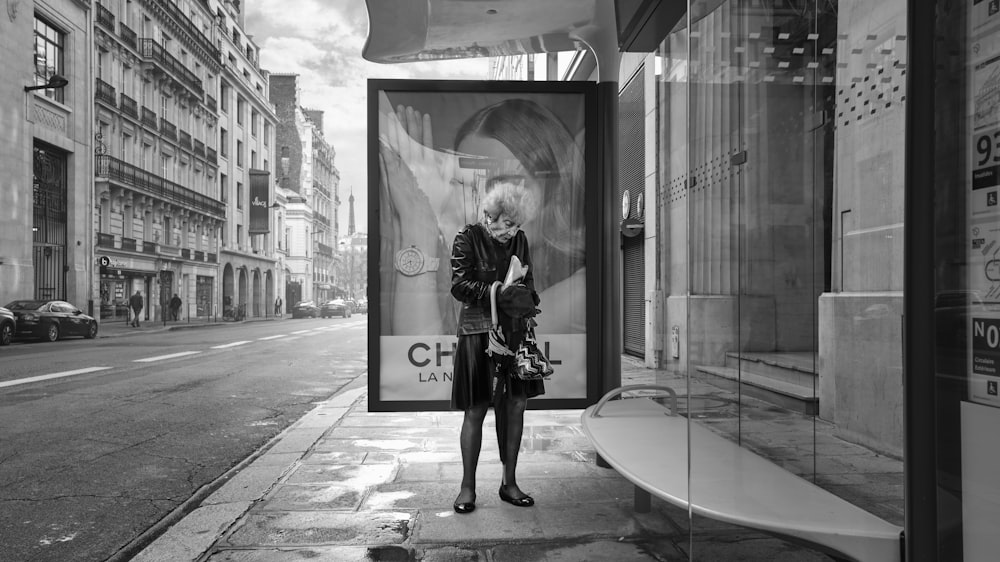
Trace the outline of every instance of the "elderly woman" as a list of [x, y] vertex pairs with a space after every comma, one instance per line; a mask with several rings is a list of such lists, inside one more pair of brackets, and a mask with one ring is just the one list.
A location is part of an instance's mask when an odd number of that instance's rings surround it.
[[475, 509], [476, 472], [482, 440], [482, 426], [489, 407], [494, 406], [499, 450], [504, 469], [498, 497], [516, 506], [526, 507], [534, 505], [534, 499], [518, 487], [515, 474], [523, 427], [523, 419], [527, 399], [545, 393], [542, 381], [522, 381], [511, 376], [512, 360], [508, 357], [490, 357], [487, 353], [491, 323], [491, 286], [496, 281], [503, 281], [514, 255], [528, 270], [520, 282], [505, 289], [497, 296], [498, 318], [507, 346], [514, 350], [533, 323], [539, 299], [535, 289], [527, 238], [520, 225], [535, 215], [538, 204], [535, 196], [521, 184], [501, 181], [490, 187], [481, 205], [482, 212], [480, 223], [466, 225], [455, 238], [452, 253], [452, 295], [461, 303], [451, 402], [452, 406], [465, 412], [460, 439], [463, 462], [463, 476], [460, 492], [454, 503], [456, 513], [469, 513]]

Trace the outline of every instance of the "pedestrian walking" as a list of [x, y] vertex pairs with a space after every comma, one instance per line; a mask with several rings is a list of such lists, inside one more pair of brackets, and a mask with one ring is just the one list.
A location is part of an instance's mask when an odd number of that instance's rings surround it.
[[182, 302], [178, 295], [175, 292], [169, 304], [170, 306], [170, 310], [173, 320], [176, 321], [179, 319], [179, 314]]
[[133, 320], [131, 325], [134, 327], [140, 327], [139, 317], [144, 305], [143, 298], [139, 289], [129, 298], [129, 305], [133, 312]]
[[274, 313], [276, 316], [281, 315], [282, 301], [281, 297], [277, 297], [275, 301], [274, 308]]

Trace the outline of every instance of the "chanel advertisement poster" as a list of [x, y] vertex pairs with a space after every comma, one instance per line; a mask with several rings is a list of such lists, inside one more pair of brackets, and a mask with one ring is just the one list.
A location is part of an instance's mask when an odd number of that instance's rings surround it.
[[[450, 410], [454, 356], [459, 333], [480, 330], [489, 319], [489, 300], [459, 299], [453, 293], [453, 250], [458, 234], [467, 229], [483, 229], [494, 218], [484, 211], [483, 201], [495, 186], [508, 185], [524, 194], [524, 212], [504, 225], [507, 237], [524, 232], [530, 257], [533, 286], [538, 298], [535, 332], [538, 345], [551, 361], [556, 372], [544, 383], [545, 393], [529, 401], [529, 408], [578, 408], [587, 405], [588, 386], [588, 284], [595, 284], [587, 261], [597, 232], [588, 232], [588, 217], [597, 210], [588, 208], [594, 174], [587, 174], [594, 157], [595, 90], [593, 84], [565, 82], [432, 81], [370, 80], [368, 96], [369, 148], [369, 292], [369, 408], [373, 411]], [[496, 275], [494, 263], [475, 263], [475, 278], [481, 280]]]

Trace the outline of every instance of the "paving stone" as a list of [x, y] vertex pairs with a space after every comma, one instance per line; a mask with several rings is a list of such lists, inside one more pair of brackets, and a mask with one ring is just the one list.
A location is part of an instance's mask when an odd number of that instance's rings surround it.
[[319, 450], [319, 444], [318, 446], [301, 458], [301, 464], [335, 464], [339, 465], [344, 464], [362, 464], [365, 460], [368, 453], [362, 452], [348, 452], [324, 450]]
[[238, 550], [228, 549], [216, 551], [207, 558], [206, 562], [298, 562], [302, 561], [317, 562], [371, 562], [373, 558], [369, 557], [369, 548], [364, 546], [317, 546], [315, 547], [285, 548], [262, 548], [251, 550]]
[[320, 545], [398, 545], [403, 543], [409, 533], [411, 522], [411, 514], [401, 512], [367, 512], [360, 518], [357, 513], [323, 511], [319, 512], [259, 512], [248, 514], [231, 534], [222, 543], [228, 546]]
[[264, 500], [257, 509], [286, 511], [317, 510], [355, 510], [360, 505], [364, 489], [333, 485], [285, 484], [276, 487]]
[[386, 484], [374, 487], [364, 500], [361, 509], [382, 510], [415, 510], [419, 509], [436, 510], [443, 510], [451, 507], [459, 491], [459, 482], [413, 482]]
[[[439, 511], [425, 510], [418, 512], [411, 538], [411, 543], [418, 546], [427, 543], [454, 544], [474, 544], [478, 542], [517, 540], [543, 539], [538, 509], [518, 508], [509, 505], [501, 506], [493, 504], [479, 506], [477, 502], [477, 510], [468, 514], [457, 514], [450, 506]], [[520, 512], [507, 511], [506, 507]]]
[[286, 483], [293, 484], [328, 483], [347, 487], [362, 488], [392, 481], [396, 466], [389, 464], [379, 464], [363, 465], [300, 465], [286, 478]]
[[208, 505], [238, 501], [256, 501], [267, 493], [289, 468], [286, 466], [267, 464], [254, 463], [240, 471], [202, 503]]
[[422, 562], [485, 562], [490, 559], [487, 554], [479, 549], [448, 546], [443, 546], [439, 547], [429, 547], [425, 549], [418, 549], [417, 553], [418, 559]]
[[648, 561], [655, 562], [688, 560], [683, 553], [675, 548], [670, 551], [652, 553], [639, 544], [626, 541], [613, 541], [609, 540], [570, 544], [551, 542], [540, 544], [508, 544], [500, 545], [492, 549], [492, 562], [637, 562]]
[[398, 439], [333, 439], [325, 438], [316, 444], [314, 452], [391, 452], [421, 450], [423, 446], [422, 440]]

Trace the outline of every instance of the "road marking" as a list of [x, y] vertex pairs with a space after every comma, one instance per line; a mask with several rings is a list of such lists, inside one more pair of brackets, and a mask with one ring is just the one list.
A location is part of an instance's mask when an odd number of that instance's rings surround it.
[[216, 346], [212, 346], [212, 349], [221, 349], [238, 346], [246, 344], [252, 342], [248, 341], [239, 341], [226, 344]]
[[306, 333], [312, 331], [310, 330], [298, 330], [300, 331], [295, 331], [291, 333], [296, 335]]
[[279, 341], [291, 341], [296, 340], [301, 338], [301, 336], [290, 336], [288, 337], [283, 338]]
[[165, 355], [146, 358], [132, 361], [135, 362], [152, 362], [156, 361], [169, 359], [201, 353], [201, 351], [187, 351], [183, 352]]
[[266, 337], [260, 338], [259, 337], [258, 341], [263, 341], [280, 338], [286, 336], [284, 334], [280, 334], [278, 335], [274, 335]]
[[8, 381], [0, 383], [0, 388], [13, 386], [46, 380], [65, 377], [101, 371], [110, 369], [113, 367], [89, 367], [75, 370], [36, 376]]

